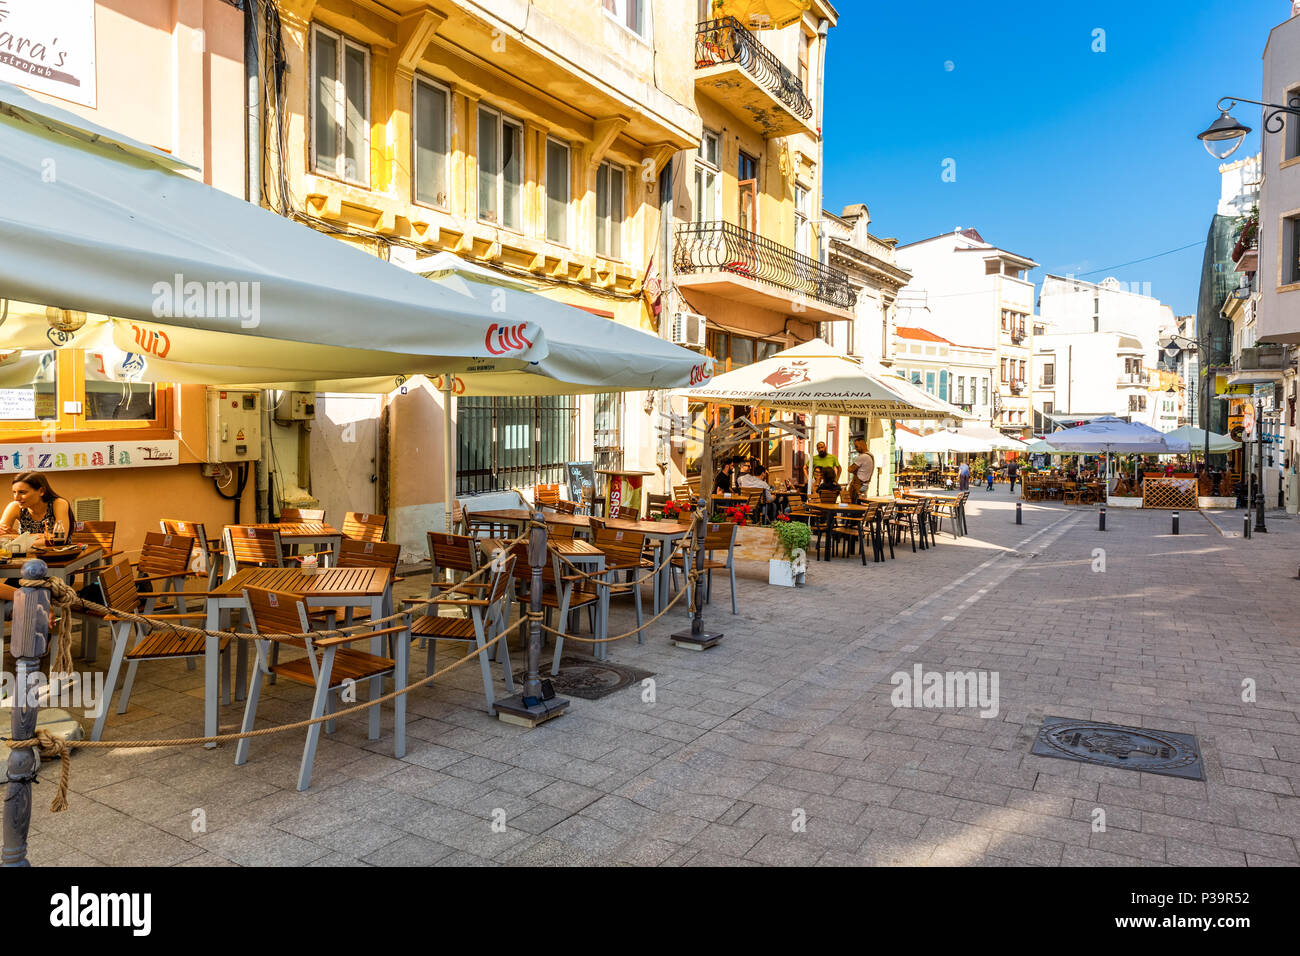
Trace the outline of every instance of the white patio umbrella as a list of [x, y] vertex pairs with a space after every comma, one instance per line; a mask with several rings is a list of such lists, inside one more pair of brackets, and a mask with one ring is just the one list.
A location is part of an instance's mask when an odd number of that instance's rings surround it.
[[[818, 338], [773, 355], [769, 358], [715, 377], [709, 384], [683, 391], [689, 399], [714, 403], [753, 406], [810, 414], [814, 418], [821, 413], [872, 419], [963, 420], [970, 417], [960, 409], [929, 394], [874, 363], [865, 363], [836, 352], [828, 343]], [[809, 491], [812, 476], [809, 468]]]
[[1140, 423], [1128, 422], [1112, 416], [1101, 416], [1081, 425], [1048, 435], [1042, 441], [1056, 451], [1106, 455], [1106, 474], [1110, 477], [1109, 457], [1112, 452], [1131, 454], [1154, 454], [1167, 453], [1171, 450], [1162, 432]]
[[[1165, 439], [1171, 450], [1180, 453], [1204, 451], [1206, 435], [1205, 430], [1190, 425], [1186, 425], [1169, 432], [1165, 433]], [[1227, 453], [1241, 447], [1241, 443], [1226, 435], [1209, 432], [1209, 452], [1214, 453]]]
[[919, 435], [909, 432], [899, 431], [895, 441], [906, 453], [976, 453], [990, 451], [989, 443], [978, 438], [965, 435], [960, 430], [954, 431], [945, 429], [925, 435]]

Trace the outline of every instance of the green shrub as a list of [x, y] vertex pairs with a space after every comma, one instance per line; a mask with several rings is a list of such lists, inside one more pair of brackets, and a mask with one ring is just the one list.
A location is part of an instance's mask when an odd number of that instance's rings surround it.
[[786, 519], [775, 521], [772, 526], [776, 540], [778, 556], [786, 560], [790, 560], [794, 551], [802, 549], [806, 552], [811, 541], [811, 529], [807, 524]]

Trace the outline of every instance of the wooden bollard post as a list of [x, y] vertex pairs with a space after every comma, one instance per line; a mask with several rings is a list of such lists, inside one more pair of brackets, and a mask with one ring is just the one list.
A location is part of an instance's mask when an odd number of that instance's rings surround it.
[[[11, 725], [11, 740], [26, 740], [35, 736], [39, 707], [36, 702], [35, 684], [40, 658], [48, 647], [50, 596], [48, 590], [23, 586], [18, 592], [13, 611], [12, 650], [16, 666], [16, 682]], [[6, 867], [28, 866], [27, 847], [32, 801], [32, 789], [40, 764], [38, 752], [31, 748], [10, 750], [7, 764], [7, 784], [3, 815], [3, 848], [0, 864]], [[33, 559], [23, 564], [22, 576], [29, 579], [44, 579], [49, 571], [44, 561]]]
[[671, 639], [675, 646], [700, 651], [713, 647], [725, 636], [722, 632], [705, 632], [703, 621], [703, 609], [704, 601], [701, 593], [700, 578], [691, 579], [691, 572], [703, 559], [704, 551], [703, 547], [707, 528], [708, 504], [707, 499], [701, 498], [698, 513], [694, 544], [690, 553], [690, 565], [686, 568], [687, 578], [687, 585], [690, 589], [693, 608], [690, 630], [671, 633]]

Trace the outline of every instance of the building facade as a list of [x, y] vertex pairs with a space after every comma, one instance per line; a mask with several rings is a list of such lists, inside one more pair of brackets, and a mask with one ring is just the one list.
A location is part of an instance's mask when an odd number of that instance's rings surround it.
[[[1297, 381], [1295, 356], [1300, 342], [1300, 117], [1287, 114], [1282, 132], [1262, 134], [1262, 182], [1258, 208], [1257, 335], [1259, 342], [1283, 346], [1252, 357], [1279, 368], [1282, 374], [1275, 392], [1274, 430], [1281, 440], [1270, 449], [1275, 453], [1274, 464], [1281, 463], [1287, 508], [1294, 513], [1300, 506], [1300, 477], [1296, 453], [1300, 438], [1296, 423]], [[1300, 97], [1300, 17], [1294, 14], [1271, 31], [1263, 55], [1263, 101], [1282, 105]]]
[[953, 342], [992, 350], [995, 361], [991, 397], [991, 424], [1007, 435], [1020, 438], [1030, 435], [1034, 421], [1028, 383], [1033, 352], [1034, 283], [1025, 276], [1039, 264], [1032, 260], [986, 242], [975, 228], [959, 230], [897, 248], [899, 264], [913, 273], [913, 280], [899, 298], [900, 325], [925, 329]]
[[[810, 0], [801, 19], [780, 29], [753, 30], [731, 17], [714, 18], [709, 0], [699, 0], [692, 8], [697, 17], [691, 35], [693, 60], [685, 75], [692, 84], [700, 125], [699, 146], [675, 165], [672, 188], [673, 230], [669, 309], [678, 328], [704, 330], [696, 341], [684, 333], [676, 340], [701, 347], [716, 358], [718, 374], [755, 362], [816, 336], [825, 323], [849, 324], [856, 320], [854, 292], [847, 273], [827, 262], [828, 245], [818, 212], [822, 207], [823, 74], [828, 36], [838, 19], [837, 10], [824, 0]], [[706, 420], [724, 423], [742, 415], [759, 424], [770, 419], [764, 410], [686, 404], [680, 399], [674, 411], [694, 424], [683, 440], [672, 443], [671, 464], [664, 485], [697, 478], [702, 451], [698, 428]], [[757, 442], [742, 451], [765, 462], [774, 480], [790, 476], [795, 443], [788, 439]], [[821, 423], [833, 446], [845, 437], [834, 420]]]
[[[349, 0], [275, 0], [262, 23], [265, 60], [287, 66], [264, 116], [266, 206], [417, 272], [425, 258], [440, 251], [532, 283], [537, 292], [612, 321], [660, 334], [660, 278], [669, 249], [661, 193], [665, 173], [676, 154], [701, 142], [693, 79], [695, 4], [685, 0], [532, 0], [360, 3]], [[466, 495], [563, 480], [566, 460], [595, 460], [598, 466], [654, 471], [658, 460], [653, 395], [455, 398], [456, 493]], [[419, 377], [379, 402], [328, 395], [349, 420], [370, 421], [379, 445], [377, 468], [368, 469], [338, 423], [322, 424], [321, 456], [335, 463], [354, 455], [357, 473], [376, 473], [374, 509], [388, 512], [397, 540], [421, 553], [423, 530], [441, 525], [446, 508], [440, 483], [427, 480], [443, 442], [441, 393]]]
[[[20, 87], [40, 100], [169, 153], [194, 167], [192, 177], [240, 198], [246, 197], [244, 16], [238, 8], [224, 0], [141, 0], [131, 3], [74, 0], [54, 5], [41, 0], [6, 0], [3, 30], [30, 50], [58, 48], [64, 62], [47, 78], [20, 57], [0, 63], [0, 80]], [[247, 470], [208, 464], [206, 388], [200, 385], [143, 384], [122, 379], [115, 366], [122, 357], [53, 344], [50, 350], [0, 374], [0, 452], [9, 472], [28, 469], [28, 450], [52, 441], [54, 451], [75, 446], [87, 455], [52, 456], [44, 467], [56, 492], [73, 503], [75, 517], [116, 521], [116, 548], [134, 556], [148, 531], [159, 532], [159, 516], [201, 522], [214, 537], [223, 525], [254, 518], [254, 484]], [[52, 302], [35, 304], [54, 307], [52, 324], [73, 318]], [[110, 447], [118, 467], [94, 467], [97, 454], [104, 461]], [[88, 462], [92, 466], [67, 471], [57, 467], [62, 456], [72, 468]], [[5, 356], [0, 331], [0, 365]], [[142, 470], [142, 461], [160, 465]], [[140, 492], [147, 477], [149, 493]]]

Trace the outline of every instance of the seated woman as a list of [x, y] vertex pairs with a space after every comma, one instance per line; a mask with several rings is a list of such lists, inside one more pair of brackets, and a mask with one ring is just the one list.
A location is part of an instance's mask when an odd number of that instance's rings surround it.
[[44, 475], [38, 472], [23, 472], [14, 476], [11, 483], [13, 499], [0, 514], [0, 536], [12, 536], [31, 532], [38, 535], [37, 545], [61, 543], [67, 538], [72, 526], [70, 502], [55, 493]]
[[836, 479], [834, 469], [828, 468], [815, 468], [814, 472], [815, 490], [832, 490], [839, 491], [840, 487]]

